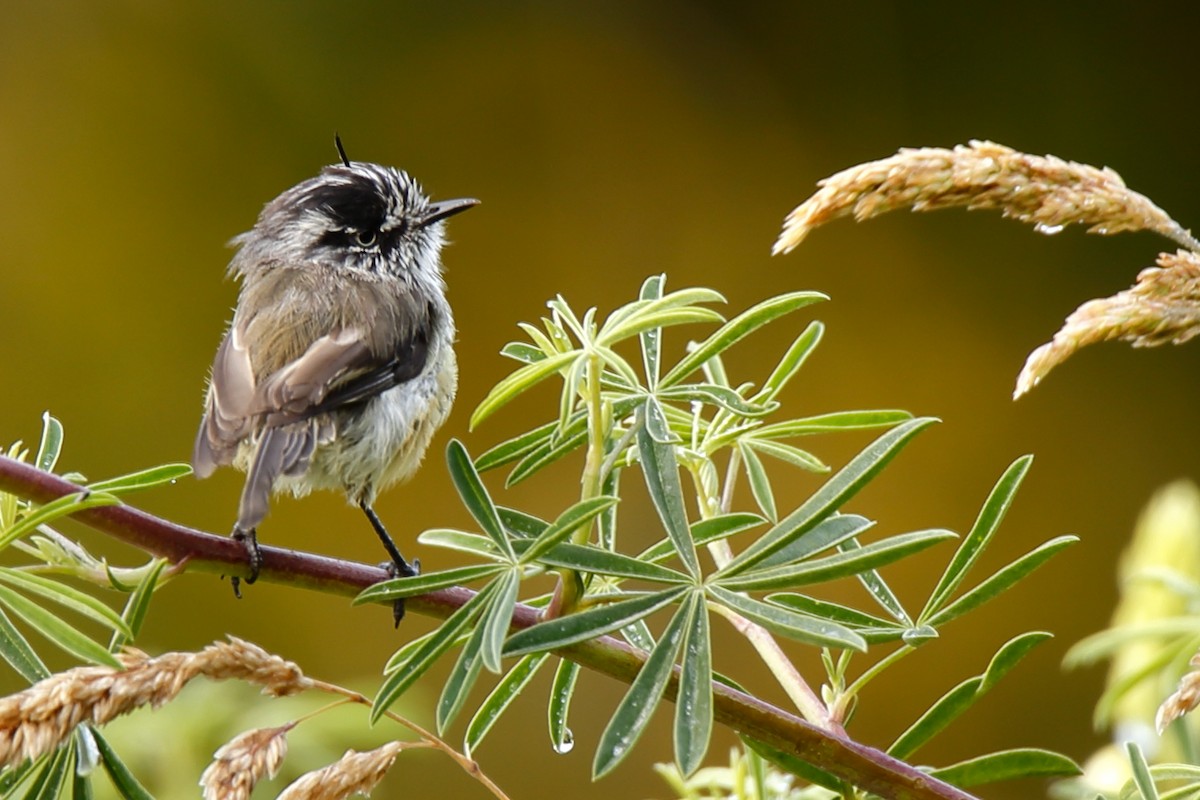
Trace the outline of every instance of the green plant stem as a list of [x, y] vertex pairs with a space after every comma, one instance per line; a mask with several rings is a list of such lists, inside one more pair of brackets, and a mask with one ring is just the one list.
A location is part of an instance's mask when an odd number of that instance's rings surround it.
[[834, 719], [839, 721], [843, 720], [847, 711], [849, 704], [860, 691], [876, 676], [915, 650], [912, 646], [904, 645], [881, 659], [870, 667], [841, 692], [831, 705], [831, 713]]
[[[976, 800], [973, 796], [883, 752], [817, 726], [793, 714], [719, 682], [714, 685], [714, 718], [721, 724], [799, 758], [866, 791], [893, 800]], [[236, 541], [175, 524], [126, 505], [88, 508], [73, 517], [87, 526], [156, 555], [164, 556], [188, 571], [246, 575], [246, 550]], [[342, 596], [354, 596], [367, 587], [391, 576], [378, 567], [264, 546], [260, 581], [304, 587]], [[594, 671], [630, 684], [644, 664], [644, 654], [622, 641], [608, 635], [563, 649], [556, 653]], [[57, 476], [0, 455], [0, 489], [39, 504], [79, 491], [79, 487]], [[407, 611], [444, 619], [475, 596], [473, 590], [456, 587], [406, 599]], [[513, 612], [512, 627], [517, 630], [530, 627], [539, 621], [539, 609], [519, 603]], [[677, 695], [680, 671], [676, 665], [665, 694], [672, 702]]]

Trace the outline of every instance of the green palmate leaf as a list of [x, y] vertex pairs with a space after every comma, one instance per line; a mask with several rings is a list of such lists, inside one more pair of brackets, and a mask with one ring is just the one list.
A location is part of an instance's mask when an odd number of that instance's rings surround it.
[[808, 782], [822, 787], [842, 796], [846, 795], [846, 788], [838, 778], [800, 759], [794, 755], [781, 750], [769, 744], [741, 734], [742, 742], [753, 751], [785, 772], [795, 775]]
[[136, 639], [148, 613], [150, 602], [159, 579], [167, 563], [166, 559], [160, 558], [152, 562], [151, 568], [143, 577], [127, 600], [122, 616], [130, 632], [128, 637], [119, 631], [115, 631], [109, 645], [110, 652], [118, 652], [122, 647]]
[[746, 336], [775, 319], [812, 303], [827, 299], [825, 295], [814, 292], [795, 292], [771, 298], [749, 309], [728, 322], [711, 335], [671, 369], [660, 381], [660, 387], [668, 387], [680, 382], [711, 358], [719, 354]]
[[761, 439], [771, 439], [786, 438], [832, 432], [875, 429], [882, 427], [890, 427], [913, 418], [910, 413], [902, 410], [859, 410], [855, 411], [836, 412], [805, 418], [791, 420], [764, 426], [756, 430], [755, 437]]
[[677, 763], [684, 776], [690, 775], [700, 766], [707, 751], [713, 727], [712, 666], [712, 650], [707, 613], [702, 594], [696, 591], [685, 606], [689, 614], [683, 646], [683, 652], [674, 724], [674, 743]]
[[993, 657], [986, 671], [981, 675], [967, 679], [942, 696], [888, 748], [887, 752], [896, 758], [907, 760], [922, 746], [957, 718], [977, 701], [1021, 660], [1034, 647], [1051, 637], [1048, 633], [1030, 632], [1015, 637], [1004, 644]]
[[86, 661], [116, 668], [122, 668], [120, 662], [102, 646], [40, 606], [5, 586], [0, 586], [0, 606], [6, 607], [34, 628], [51, 643], [68, 653]]
[[190, 465], [181, 463], [171, 463], [88, 484], [87, 488], [93, 492], [104, 492], [115, 495], [126, 493], [167, 484], [173, 484], [179, 479], [193, 473]]
[[673, 446], [655, 441], [648, 431], [644, 421], [647, 414], [643, 412], [643, 423], [639, 428], [637, 437], [642, 469], [651, 498], [668, 536], [685, 567], [692, 576], [699, 576], [700, 570], [694, 544], [691, 539], [684, 507], [684, 500]]
[[519, 560], [523, 563], [531, 563], [555, 547], [583, 525], [588, 523], [619, 501], [618, 497], [600, 496], [576, 503], [565, 511], [535, 539], [521, 555]]
[[49, 676], [50, 672], [25, 638], [13, 624], [7, 615], [0, 611], [0, 656], [28, 682], [32, 684]]
[[971, 530], [961, 543], [953, 558], [946, 568], [921, 615], [922, 620], [927, 618], [944, 606], [991, 540], [1010, 505], [1014, 496], [1032, 461], [1032, 456], [1025, 456], [1014, 461], [997, 482], [981, 510]]
[[593, 778], [599, 778], [613, 769], [632, 749], [661, 700], [687, 631], [693, 607], [699, 600], [694, 592], [669, 621], [653, 651], [649, 655], [602, 733], [593, 764]]
[[504, 532], [498, 511], [479, 475], [464, 445], [456, 439], [452, 439], [447, 448], [447, 462], [452, 479], [464, 505], [488, 536], [492, 538], [500, 552], [504, 554], [511, 560], [515, 559], [509, 539]]
[[[539, 426], [530, 431], [497, 444], [476, 459], [475, 464], [477, 471], [484, 472], [513, 463], [548, 441], [557, 427], [557, 421]], [[581, 419], [585, 416], [581, 413], [575, 416]]]
[[755, 433], [741, 440], [748, 448], [812, 472], [828, 472], [830, 468], [813, 455], [799, 448], [778, 442], [758, 439]]
[[778, 593], [768, 596], [768, 601], [794, 611], [820, 619], [828, 620], [847, 627], [860, 635], [870, 644], [900, 639], [908, 628], [893, 621], [874, 616], [853, 608], [795, 593]]
[[661, 565], [591, 546], [562, 543], [541, 557], [542, 562], [552, 566], [566, 568], [582, 572], [666, 583], [681, 583], [693, 581], [688, 575]]
[[85, 491], [60, 497], [28, 513], [0, 536], [0, 549], [5, 548], [13, 542], [36, 529], [40, 525], [49, 523], [58, 518], [91, 508], [120, 504], [120, 499], [109, 493]]
[[766, 381], [755, 400], [769, 400], [774, 398], [779, 392], [798, 372], [822, 338], [825, 326], [818, 321], [812, 321], [794, 341]]
[[681, 438], [670, 429], [663, 407], [655, 396], [650, 395], [645, 398], [644, 413], [644, 427], [654, 441], [663, 444], [670, 444], [680, 442]]
[[43, 428], [38, 450], [34, 463], [38, 469], [48, 472], [52, 472], [58, 460], [62, 445], [64, 432], [62, 424], [47, 411], [42, 414]]
[[740, 416], [758, 417], [771, 413], [778, 408], [778, 404], [772, 401], [767, 403], [757, 403], [746, 400], [736, 390], [713, 383], [680, 385], [660, 390], [657, 394], [662, 399], [683, 402], [697, 401], [726, 410]]
[[686, 591], [687, 587], [678, 587], [602, 605], [597, 607], [548, 620], [516, 633], [508, 641], [503, 652], [506, 656], [516, 656], [534, 652], [553, 650], [610, 633], [650, 614], [674, 602]]
[[740, 456], [745, 464], [752, 495], [756, 503], [767, 519], [774, 523], [778, 521], [778, 516], [776, 503], [768, 474], [757, 453], [743, 440], [738, 443]]
[[519, 395], [538, 383], [565, 368], [581, 355], [574, 350], [547, 357], [541, 361], [521, 367], [496, 384], [474, 411], [468, 424], [471, 431], [497, 410]]
[[461, 633], [481, 612], [491, 596], [490, 587], [495, 584], [489, 584], [450, 616], [431, 634], [424, 639], [419, 646], [407, 649], [404, 659], [392, 659], [387, 666], [391, 671], [381, 686], [373, 702], [370, 721], [376, 722], [401, 695], [447, 650], [456, 643]]
[[823, 558], [785, 566], [752, 570], [733, 576], [719, 576], [719, 584], [736, 591], [771, 590], [784, 589], [844, 578], [881, 567], [907, 557], [945, 540], [957, 538], [953, 532], [942, 530], [929, 530], [893, 536], [878, 542]]
[[1044, 543], [1038, 547], [1007, 565], [954, 601], [945, 605], [928, 620], [928, 624], [938, 627], [982, 605], [1008, 589], [1033, 572], [1061, 550], [1079, 540], [1076, 536], [1061, 536]]
[[866, 650], [866, 642], [859, 634], [841, 624], [825, 618], [814, 618], [777, 605], [766, 603], [729, 590], [719, 585], [708, 585], [707, 589], [709, 596], [715, 601], [771, 631], [784, 636], [818, 646], [851, 649], [862, 651]]
[[454, 568], [443, 571], [387, 580], [371, 585], [354, 598], [353, 605], [369, 603], [391, 602], [398, 599], [420, 595], [448, 587], [460, 585], [497, 574], [507, 568], [502, 564], [485, 564]]
[[[1137, 742], [1130, 741], [1126, 743], [1127, 754], [1129, 758], [1132, 774], [1131, 782], [1136, 788], [1142, 800], [1159, 800], [1159, 795], [1146, 760]], [[1126, 792], [1122, 791], [1122, 797], [1126, 796]]]
[[102, 763], [111, 781], [123, 800], [154, 800], [153, 796], [140, 784], [112, 747], [98, 731], [93, 730], [92, 735], [98, 749]]
[[510, 626], [516, 603], [520, 581], [520, 571], [513, 569], [497, 578], [495, 596], [486, 610], [480, 623], [480, 628], [483, 632], [481, 655], [484, 665], [490, 671], [498, 674], [501, 670], [501, 660], [504, 643]]
[[569, 432], [560, 438], [551, 438], [544, 442], [521, 458], [506, 479], [506, 487], [511, 487], [531, 476], [545, 467], [566, 456], [587, 442], [587, 431], [582, 429], [573, 433]]
[[952, 784], [964, 788], [1014, 779], [1040, 777], [1067, 777], [1080, 774], [1081, 770], [1077, 764], [1067, 757], [1047, 750], [1029, 748], [1000, 751], [933, 770], [931, 775]]
[[[764, 518], [756, 514], [745, 512], [735, 512], [698, 521], [691, 525], [691, 536], [697, 546], [726, 538], [764, 523]], [[665, 539], [648, 548], [638, 555], [637, 559], [643, 561], [658, 561], [666, 559], [675, 551], [669, 540]]]
[[5, 567], [0, 567], [0, 582], [47, 599], [127, 636], [132, 634], [126, 622], [115, 612], [96, 599], [82, 592], [55, 580]]
[[875, 522], [859, 515], [834, 513], [808, 531], [806, 534], [759, 562], [757, 569], [781, 566], [804, 559], [824, 550], [837, 546], [874, 526]]
[[[660, 374], [660, 369], [662, 342], [662, 331], [660, 327], [651, 327], [639, 334], [639, 341], [647, 387], [652, 390], [656, 387]], [[639, 293], [639, 299], [649, 303], [662, 298], [666, 275], [660, 274], [648, 277], [643, 284]]]
[[568, 726], [569, 709], [574, 692], [580, 668], [576, 663], [564, 659], [559, 662], [552, 684], [548, 706], [548, 727], [552, 746], [556, 752], [564, 753], [570, 750], [573, 745], [573, 736]]
[[476, 711], [468, 725], [464, 740], [464, 754], [469, 758], [490, 731], [496, 722], [511, 705], [533, 678], [547, 658], [547, 654], [532, 654], [523, 658], [500, 680]]
[[746, 570], [781, 549], [817, 525], [840, 507], [880, 472], [886, 465], [916, 434], [937, 420], [930, 418], [919, 418], [901, 424], [881, 436], [856, 456], [798, 508], [786, 517], [723, 568], [720, 572], [730, 575]]
[[614, 376], [617, 381], [626, 385], [630, 389], [640, 385], [638, 376], [631, 365], [618, 353], [610, 348], [603, 345], [595, 345], [595, 352], [602, 358], [610, 376]]

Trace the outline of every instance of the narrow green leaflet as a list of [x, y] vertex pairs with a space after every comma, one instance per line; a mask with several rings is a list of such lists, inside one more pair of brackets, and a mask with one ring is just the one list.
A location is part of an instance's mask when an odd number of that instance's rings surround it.
[[632, 749], [661, 700], [687, 631], [693, 605], [698, 601], [694, 593], [689, 602], [685, 602], [668, 623], [657, 644], [637, 674], [601, 736], [593, 764], [593, 779], [599, 778], [613, 769]]
[[644, 424], [639, 427], [637, 438], [642, 469], [651, 498], [676, 552], [690, 574], [694, 576], [700, 576], [700, 569], [694, 543], [691, 538], [684, 506], [684, 500], [673, 446], [655, 441]]
[[587, 432], [585, 428], [574, 433], [570, 433], [560, 438], [551, 437], [521, 458], [506, 478], [505, 484], [509, 489], [542, 469], [564, 457], [580, 447], [587, 441]]
[[[478, 624], [469, 636], [444, 683], [435, 714], [437, 730], [440, 736], [454, 720], [474, 685], [483, 666], [480, 655], [485, 637], [484, 624]], [[485, 591], [492, 589], [494, 585], [489, 585]], [[484, 610], [485, 615], [491, 606]]]
[[718, 585], [708, 585], [707, 590], [713, 600], [775, 633], [821, 647], [832, 647], [865, 651], [866, 643], [862, 636], [845, 626], [825, 618], [817, 619], [780, 606], [763, 602], [729, 590]]
[[505, 646], [503, 655], [516, 656], [528, 653], [557, 649], [615, 631], [672, 603], [687, 591], [687, 587], [679, 587], [606, 604], [542, 622], [512, 635]]
[[0, 536], [0, 550], [35, 529], [40, 525], [49, 523], [55, 519], [90, 508], [120, 504], [120, 500], [112, 494], [83, 491], [58, 498], [30, 512]]
[[769, 476], [757, 453], [743, 440], [738, 442], [739, 453], [745, 465], [752, 495], [763, 515], [773, 523], [778, 522], [778, 513], [773, 491], [770, 482]]
[[506, 531], [515, 538], [537, 538], [548, 527], [549, 523], [536, 516], [514, 509], [501, 506], [499, 509], [500, 517]]
[[447, 460], [452, 479], [464, 505], [489, 537], [493, 539], [501, 553], [505, 554], [510, 560], [515, 560], [510, 541], [504, 532], [498, 511], [479, 475], [464, 445], [458, 439], [452, 439], [447, 448]]
[[688, 288], [669, 293], [659, 299], [634, 301], [614, 311], [606, 320], [597, 338], [598, 342], [606, 346], [611, 346], [634, 335], [650, 329], [691, 323], [714, 322], [723, 322], [724, 318], [717, 312], [697, 305], [703, 303], [725, 303], [725, 298], [715, 291], [705, 288]]
[[92, 730], [92, 736], [97, 746], [105, 769], [117, 791], [124, 800], [154, 800], [153, 796], [143, 787], [109, 744], [98, 731]]
[[1001, 477], [991, 492], [969, 533], [963, 540], [951, 561], [946, 568], [920, 617], [925, 619], [944, 606], [991, 540], [1011, 504], [1013, 498], [1032, 462], [1032, 456], [1024, 456], [1014, 461]]
[[38, 450], [34, 463], [38, 469], [51, 473], [58, 460], [62, 445], [64, 433], [62, 423], [47, 411], [42, 414], [43, 428]]
[[845, 626], [857, 633], [869, 644], [896, 640], [900, 638], [908, 628], [893, 621], [874, 616], [850, 607], [794, 593], [777, 593], [767, 597], [767, 601], [815, 618], [828, 620]]
[[747, 747], [785, 772], [795, 775], [808, 782], [822, 787], [843, 796], [847, 793], [846, 788], [838, 778], [802, 760], [793, 754], [785, 752], [769, 744], [742, 734], [740, 738]]
[[7, 615], [0, 611], [0, 656], [26, 680], [31, 684], [50, 676], [50, 672], [22, 634], [12, 623]]
[[489, 604], [480, 622], [480, 627], [483, 632], [481, 655], [484, 666], [490, 671], [498, 674], [501, 670], [501, 662], [503, 646], [508, 633], [517, 599], [521, 573], [515, 568], [497, 578], [494, 598]]
[[668, 583], [691, 582], [691, 578], [684, 573], [650, 562], [591, 546], [562, 543], [541, 557], [542, 562], [554, 566], [567, 568], [582, 572]]
[[451, 529], [431, 529], [422, 532], [416, 540], [421, 544], [462, 552], [493, 560], [500, 560], [504, 558], [497, 550], [492, 540], [484, 535]]
[[656, 395], [663, 399], [684, 402], [699, 401], [731, 412], [738, 415], [751, 417], [764, 416], [778, 409], [778, 403], [771, 401], [767, 403], [758, 403], [747, 400], [736, 391], [730, 388], [712, 383], [697, 383], [680, 385], [660, 390]]
[[769, 400], [774, 398], [779, 392], [796, 374], [822, 338], [825, 327], [820, 321], [812, 321], [793, 343], [765, 382], [755, 400]]
[[864, 532], [874, 526], [875, 522], [861, 515], [834, 513], [787, 546], [760, 561], [756, 569], [762, 569], [789, 564], [809, 557], [824, 550], [835, 547]]
[[573, 746], [573, 735], [568, 726], [569, 709], [574, 693], [580, 668], [578, 664], [562, 658], [557, 668], [552, 684], [548, 706], [548, 730], [553, 749], [559, 753], [568, 752]]
[[1078, 541], [1078, 537], [1069, 535], [1057, 537], [1045, 543], [1010, 563], [976, 586], [942, 608], [927, 621], [930, 626], [939, 627], [954, 619], [975, 609], [1008, 589], [1026, 577], [1063, 549]]
[[524, 656], [497, 684], [481, 704], [468, 724], [464, 740], [464, 754], [469, 758], [490, 731], [496, 722], [511, 705], [534, 677], [549, 655], [542, 653]]
[[[1137, 742], [1130, 741], [1125, 744], [1132, 772], [1132, 777], [1131, 781], [1140, 794], [1140, 800], [1159, 800], [1159, 795], [1150, 771], [1149, 766]], [[1123, 790], [1121, 796], [1126, 796]]]
[[[476, 469], [482, 473], [508, 464], [518, 460], [530, 452], [547, 442], [558, 426], [558, 421], [544, 424], [524, 433], [495, 445], [478, 457], [475, 461]], [[579, 413], [580, 419], [585, 415]]]
[[180, 478], [190, 475], [193, 471], [190, 465], [181, 462], [158, 466], [89, 484], [88, 490], [94, 492], [105, 492], [116, 495], [174, 483]]
[[[646, 380], [646, 386], [653, 391], [657, 385], [660, 374], [661, 349], [662, 345], [662, 331], [660, 327], [656, 326], [642, 331], [639, 335], [641, 353]], [[651, 276], [645, 280], [639, 293], [639, 299], [650, 302], [662, 298], [666, 275], [660, 274]]]
[[909, 412], [901, 410], [858, 410], [854, 411], [835, 412], [811, 417], [790, 420], [761, 427], [756, 431], [755, 436], [761, 439], [777, 439], [832, 432], [873, 429], [883, 427], [890, 427], [913, 418]]
[[531, 563], [555, 547], [583, 525], [589, 522], [619, 501], [618, 497], [600, 496], [576, 503], [565, 511], [534, 540], [521, 555], [519, 560], [523, 563]]
[[950, 690], [940, 698], [887, 749], [888, 754], [906, 761], [935, 735], [945, 728], [978, 700], [1020, 661], [1034, 647], [1050, 638], [1049, 634], [1038, 632], [1029, 632], [1015, 637], [1004, 644], [993, 657], [984, 673], [966, 680]]
[[371, 717], [372, 723], [376, 722], [401, 695], [447, 650], [456, 643], [460, 634], [483, 609], [490, 596], [489, 588], [494, 584], [490, 584], [449, 617], [417, 647], [407, 653], [407, 659], [390, 661], [388, 666], [392, 670], [381, 686], [373, 702]]
[[746, 336], [777, 318], [803, 307], [829, 298], [818, 292], [795, 292], [771, 298], [756, 305], [729, 321], [706, 339], [672, 368], [660, 381], [660, 387], [668, 387], [680, 382], [711, 358], [719, 354]]
[[[765, 523], [764, 517], [748, 512], [735, 512], [697, 521], [691, 525], [691, 536], [696, 545], [702, 545], [728, 537]], [[638, 555], [637, 559], [643, 561], [659, 561], [668, 558], [674, 551], [671, 541], [664, 539], [648, 548]]]
[[[547, 358], [547, 351], [537, 346], [522, 342], [509, 342], [501, 349], [500, 354], [505, 357], [527, 364], [537, 363]], [[555, 352], [552, 348], [549, 352]]]
[[918, 418], [903, 423], [883, 434], [857, 455], [800, 506], [724, 567], [720, 573], [732, 575], [750, 568], [796, 539], [834, 512], [879, 473], [886, 465], [917, 433], [937, 421], [932, 418]]
[[153, 593], [161, 574], [167, 563], [166, 559], [159, 558], [152, 562], [153, 565], [130, 595], [122, 615], [130, 633], [128, 637], [119, 631], [115, 631], [110, 641], [109, 648], [110, 652], [118, 652], [122, 647], [136, 638], [145, 620]]
[[110, 629], [128, 636], [133, 634], [126, 622], [114, 611], [95, 598], [58, 581], [41, 576], [6, 567], [0, 567], [0, 581], [23, 591], [37, 595], [82, 615]]
[[930, 773], [935, 777], [959, 787], [965, 788], [1014, 779], [1041, 777], [1067, 777], [1082, 774], [1079, 766], [1067, 756], [1041, 749], [1029, 748], [1001, 751], [935, 769]]
[[680, 437], [671, 430], [662, 405], [654, 395], [649, 395], [645, 397], [644, 412], [644, 428], [655, 442], [662, 444], [670, 444], [682, 441]]
[[744, 444], [756, 451], [793, 465], [811, 472], [823, 473], [828, 472], [830, 468], [816, 457], [804, 450], [794, 446], [773, 441], [758, 439], [757, 432], [742, 440]]
[[103, 647], [50, 612], [5, 586], [0, 586], [0, 606], [6, 607], [34, 628], [51, 643], [68, 653], [86, 661], [119, 669], [123, 665]]
[[540, 361], [521, 367], [496, 384], [474, 411], [469, 423], [469, 430], [473, 430], [494, 412], [523, 392], [567, 366], [570, 362], [578, 357], [578, 352], [572, 350], [548, 357]]
[[371, 585], [354, 598], [353, 605], [359, 605], [367, 603], [389, 602], [403, 598], [420, 595], [448, 587], [460, 585], [493, 575], [507, 568], [502, 564], [483, 564], [466, 566], [437, 572], [387, 580]]
[[848, 577], [898, 561], [946, 540], [957, 538], [953, 532], [942, 530], [931, 530], [898, 535], [852, 550], [841, 552], [827, 557], [785, 566], [759, 570], [752, 570], [730, 577], [719, 576], [720, 585], [738, 591], [771, 590], [785, 589]]
[[73, 742], [55, 750], [41, 761], [45, 766], [35, 778], [26, 796], [38, 800], [56, 800], [59, 796], [70, 772], [70, 765], [74, 759], [74, 749]]
[[712, 651], [707, 611], [702, 593], [695, 591], [684, 605], [689, 614], [684, 642], [678, 695], [676, 701], [674, 728], [674, 743], [677, 763], [682, 774], [688, 776], [700, 767], [709, 745], [713, 726]]

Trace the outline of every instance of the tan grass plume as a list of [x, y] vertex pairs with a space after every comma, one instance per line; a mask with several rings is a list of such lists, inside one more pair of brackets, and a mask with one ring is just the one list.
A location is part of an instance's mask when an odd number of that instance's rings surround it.
[[1200, 706], [1200, 652], [1189, 660], [1193, 670], [1181, 677], [1177, 690], [1162, 703], [1157, 712], [1155, 722], [1157, 731], [1161, 735], [1168, 725], [1176, 719]]
[[812, 228], [851, 213], [859, 222], [891, 210], [909, 207], [917, 212], [957, 206], [975, 209], [998, 209], [1006, 216], [1034, 224], [1043, 232], [1056, 232], [1069, 223], [1088, 225], [1089, 232], [1107, 234], [1138, 230], [1153, 230], [1190, 249], [1200, 249], [1200, 242], [1145, 196], [1127, 188], [1117, 172], [1049, 156], [1032, 156], [992, 142], [973, 140], [967, 145], [945, 148], [904, 148], [892, 157], [853, 166], [819, 182], [820, 189], [789, 214], [773, 249], [774, 254], [789, 252], [801, 242]]
[[258, 781], [275, 777], [287, 751], [287, 734], [294, 726], [293, 722], [277, 727], [250, 730], [234, 738], [216, 751], [213, 762], [202, 773], [200, 781], [204, 800], [249, 800]]
[[391, 742], [373, 750], [362, 753], [350, 750], [339, 760], [322, 769], [307, 773], [288, 786], [276, 800], [344, 800], [356, 794], [368, 795], [382, 779], [406, 744], [401, 742]]
[[145, 705], [158, 707], [173, 699], [192, 678], [202, 675], [211, 679], [239, 679], [262, 686], [264, 693], [277, 696], [292, 694], [312, 687], [297, 665], [232, 636], [228, 642], [217, 642], [196, 653], [171, 652], [154, 658], [136, 650], [127, 650], [118, 657], [125, 669], [96, 666], [77, 667], [49, 677], [20, 692], [0, 699], [0, 764], [10, 765], [48, 753], [68, 738], [81, 723], [100, 725]]

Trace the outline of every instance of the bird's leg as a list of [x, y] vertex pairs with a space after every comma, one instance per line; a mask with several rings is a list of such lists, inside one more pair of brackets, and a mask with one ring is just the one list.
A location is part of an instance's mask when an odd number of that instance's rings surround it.
[[[419, 559], [414, 559], [411, 563], [404, 559], [387, 530], [377, 515], [368, 503], [364, 501], [360, 501], [359, 505], [367, 517], [389, 556], [391, 560], [383, 565], [393, 577], [412, 577], [420, 574], [420, 564]], [[404, 598], [394, 600], [393, 609], [393, 616], [397, 628], [405, 614]]]
[[[230, 537], [242, 543], [247, 552], [250, 568], [250, 574], [245, 580], [247, 584], [252, 584], [257, 580], [263, 559], [257, 540], [255, 528], [244, 529], [236, 523]], [[235, 596], [239, 599], [241, 598], [240, 587], [241, 579], [236, 576], [231, 576], [231, 583]]]

